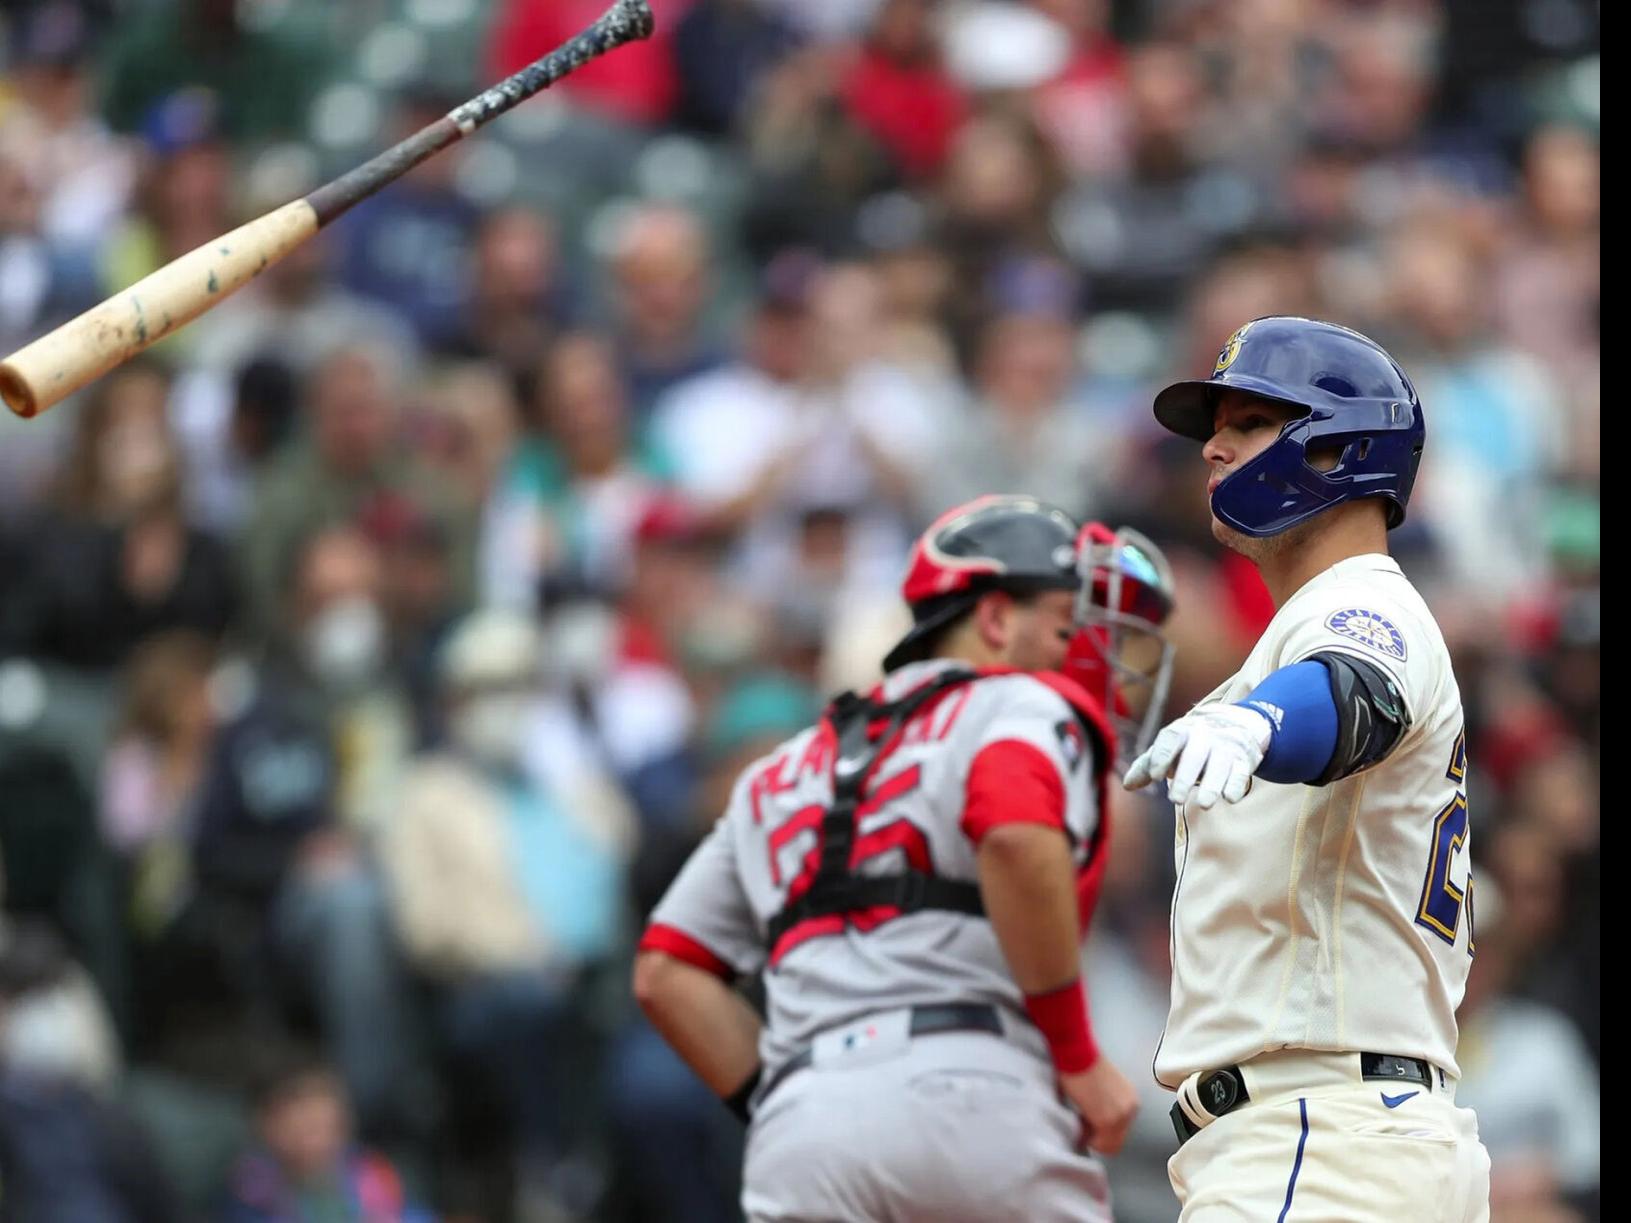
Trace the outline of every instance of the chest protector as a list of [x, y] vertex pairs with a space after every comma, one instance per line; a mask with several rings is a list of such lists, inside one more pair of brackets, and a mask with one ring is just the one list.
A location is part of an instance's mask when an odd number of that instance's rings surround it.
[[[859, 875], [852, 869], [851, 860], [857, 828], [856, 812], [879, 765], [894, 749], [914, 715], [953, 688], [990, 676], [1017, 673], [1007, 668], [949, 669], [893, 700], [883, 699], [880, 688], [866, 696], [847, 691], [835, 699], [824, 714], [822, 732], [833, 738], [832, 801], [820, 823], [820, 858], [811, 885], [768, 923], [769, 944], [773, 951], [790, 929], [809, 920], [885, 905], [904, 914], [933, 908], [984, 917], [983, 901], [978, 885], [908, 869], [896, 873]], [[1103, 873], [1108, 826], [1107, 781], [1109, 763], [1113, 758], [1114, 734], [1103, 714], [1073, 681], [1051, 673], [1031, 673], [1067, 701], [1093, 740], [1096, 797], [1100, 814], [1085, 865], [1077, 876], [1081, 924], [1085, 931]]]

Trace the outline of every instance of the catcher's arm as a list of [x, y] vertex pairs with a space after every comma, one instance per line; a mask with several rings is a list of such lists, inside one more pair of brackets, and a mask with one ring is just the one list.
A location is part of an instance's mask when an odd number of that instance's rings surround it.
[[728, 982], [712, 972], [659, 950], [644, 950], [636, 958], [633, 987], [634, 996], [651, 1023], [710, 1089], [730, 1102], [759, 1074], [758, 1043], [762, 1021], [749, 1004]]
[[978, 871], [986, 911], [1016, 982], [1024, 993], [1027, 1012], [1047, 1040], [1063, 1092], [1082, 1118], [1082, 1141], [1109, 1155], [1119, 1151], [1138, 1108], [1136, 1092], [1109, 1060], [1098, 1055], [1079, 973], [1079, 913], [1069, 844], [1062, 829], [1039, 824], [1016, 822], [998, 825], [985, 834], [978, 847]]

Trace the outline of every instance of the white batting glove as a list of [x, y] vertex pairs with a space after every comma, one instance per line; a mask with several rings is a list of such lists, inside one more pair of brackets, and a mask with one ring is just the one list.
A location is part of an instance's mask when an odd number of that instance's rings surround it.
[[1268, 717], [1251, 708], [1230, 704], [1203, 706], [1165, 726], [1145, 753], [1133, 762], [1123, 780], [1127, 789], [1138, 789], [1159, 778], [1168, 778], [1168, 797], [1180, 807], [1193, 793], [1197, 807], [1209, 810], [1221, 797], [1232, 804], [1244, 796], [1271, 743], [1273, 727]]

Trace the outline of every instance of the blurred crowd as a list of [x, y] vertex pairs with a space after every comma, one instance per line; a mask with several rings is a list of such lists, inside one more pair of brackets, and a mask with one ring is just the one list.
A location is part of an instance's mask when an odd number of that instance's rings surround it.
[[[1153, 426], [1152, 388], [1204, 372], [1240, 322], [1302, 312], [1357, 327], [1389, 347], [1420, 387], [1430, 438], [1409, 518], [1392, 543], [1446, 632], [1466, 706], [1478, 941], [1459, 1058], [1494, 1166], [1495, 1220], [1558, 1223], [1599, 1217], [1600, 969], [1600, 12], [1586, 0], [657, 0], [658, 28], [366, 202], [197, 322], [36, 421], [0, 420], [0, 1218], [32, 1223], [436, 1219], [710, 1223], [732, 1219], [741, 1130], [642, 1022], [625, 983], [639, 923], [717, 812], [737, 771], [846, 687], [868, 683], [905, 617], [896, 592], [909, 539], [941, 509], [983, 491], [1022, 491], [1153, 536], [1178, 570], [1176, 713], [1232, 672], [1273, 611], [1251, 568], [1212, 544], [1199, 454]], [[174, 257], [343, 171], [589, 24], [603, 0], [5, 0], [0, 15], [0, 346], [7, 352]], [[1171, 1220], [1165, 1095], [1143, 1076], [1166, 1014], [1170, 813], [1155, 801], [1118, 795], [1115, 861], [1086, 967], [1102, 1044], [1146, 1093], [1144, 1114], [1111, 1176], [1126, 1223]]]

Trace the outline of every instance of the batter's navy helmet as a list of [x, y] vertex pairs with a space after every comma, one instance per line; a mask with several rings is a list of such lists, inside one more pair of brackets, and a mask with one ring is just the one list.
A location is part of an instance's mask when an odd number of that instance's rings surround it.
[[914, 546], [901, 592], [913, 612], [914, 626], [886, 655], [883, 668], [888, 671], [926, 656], [935, 636], [969, 609], [983, 593], [996, 589], [1023, 595], [1053, 589], [1076, 590], [1080, 585], [1076, 544], [1079, 526], [1063, 511], [1028, 496], [991, 495], [976, 499], [946, 512], [927, 529]]
[[[1391, 356], [1370, 338], [1338, 325], [1297, 317], [1265, 317], [1245, 324], [1225, 343], [1210, 379], [1175, 383], [1158, 394], [1153, 407], [1157, 420], [1170, 431], [1205, 442], [1212, 437], [1215, 406], [1222, 391], [1232, 389], [1302, 409], [1305, 414], [1286, 423], [1276, 441], [1223, 480], [1214, 492], [1211, 509], [1220, 521], [1249, 536], [1273, 536], [1335, 505], [1366, 497], [1386, 499], [1389, 529], [1402, 523], [1426, 437], [1423, 412], [1414, 386]], [[1339, 450], [1337, 466], [1323, 472], [1307, 461], [1309, 450]]]

